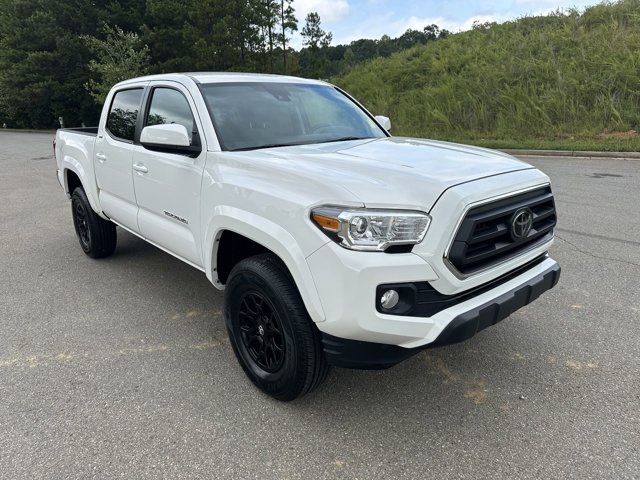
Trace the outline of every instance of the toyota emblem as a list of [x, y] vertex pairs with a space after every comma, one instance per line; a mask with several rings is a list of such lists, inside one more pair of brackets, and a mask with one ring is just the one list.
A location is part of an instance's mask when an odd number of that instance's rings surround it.
[[528, 208], [521, 208], [515, 212], [511, 220], [511, 233], [514, 240], [521, 240], [527, 238], [533, 226], [533, 212]]

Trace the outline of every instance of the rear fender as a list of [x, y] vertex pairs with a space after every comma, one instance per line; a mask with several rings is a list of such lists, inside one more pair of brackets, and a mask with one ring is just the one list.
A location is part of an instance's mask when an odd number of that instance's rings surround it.
[[97, 187], [94, 180], [87, 180], [89, 179], [93, 179], [93, 171], [88, 175], [82, 164], [72, 157], [65, 155], [62, 160], [62, 165], [64, 188], [68, 197], [70, 197], [73, 192], [69, 191], [68, 176], [68, 171], [72, 172], [78, 176], [92, 208], [97, 214], [103, 218], [108, 219], [102, 212], [98, 199]]

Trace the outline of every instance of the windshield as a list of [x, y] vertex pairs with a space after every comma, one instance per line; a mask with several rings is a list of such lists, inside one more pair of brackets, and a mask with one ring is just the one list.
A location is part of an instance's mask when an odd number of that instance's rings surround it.
[[230, 151], [248, 150], [271, 147], [308, 144], [385, 137], [385, 132], [357, 105], [346, 96], [331, 86], [310, 84], [272, 83], [253, 83], [224, 83], [203, 85], [202, 90], [223, 149]]

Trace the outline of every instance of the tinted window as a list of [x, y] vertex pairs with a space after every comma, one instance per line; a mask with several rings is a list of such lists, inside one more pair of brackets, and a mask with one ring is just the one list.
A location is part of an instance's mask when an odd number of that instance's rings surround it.
[[114, 97], [108, 117], [107, 122], [107, 128], [112, 135], [119, 138], [133, 141], [134, 137], [136, 121], [140, 106], [143, 89], [131, 89], [117, 92]]
[[165, 88], [157, 88], [153, 90], [152, 98], [145, 125], [171, 124], [177, 124], [185, 126], [189, 135], [190, 142], [192, 139], [192, 134], [194, 130], [194, 122], [190, 107], [186, 99], [183, 94], [176, 90]]
[[311, 84], [263, 83], [225, 83], [204, 85], [203, 90], [218, 133], [224, 145], [225, 150], [245, 150], [277, 145], [296, 145], [340, 141], [346, 139], [375, 138], [387, 136], [366, 113], [346, 96], [331, 86]]

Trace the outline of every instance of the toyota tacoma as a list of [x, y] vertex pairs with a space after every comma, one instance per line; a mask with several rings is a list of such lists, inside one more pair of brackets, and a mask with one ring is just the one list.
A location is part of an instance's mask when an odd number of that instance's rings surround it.
[[324, 380], [331, 366], [382, 370], [426, 348], [457, 343], [502, 320], [556, 285], [561, 267], [547, 254], [554, 237], [556, 210], [548, 176], [530, 165], [501, 152], [439, 141], [391, 136], [389, 118], [372, 115], [344, 90], [324, 82], [292, 77], [228, 73], [196, 73], [148, 76], [120, 82], [108, 93], [97, 128], [58, 129], [54, 145], [59, 182], [70, 199], [73, 223], [83, 252], [94, 259], [115, 253], [118, 226], [204, 272], [213, 285], [224, 292], [224, 319], [233, 350], [246, 374], [257, 387], [279, 400], [290, 400], [313, 390]]

